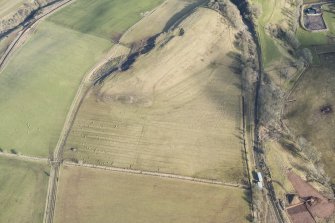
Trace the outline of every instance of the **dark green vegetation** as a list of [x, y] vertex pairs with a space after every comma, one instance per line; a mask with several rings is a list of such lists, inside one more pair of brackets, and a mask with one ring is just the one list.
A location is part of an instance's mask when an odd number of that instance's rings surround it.
[[30, 162], [20, 161], [7, 158], [0, 158], [0, 211], [0, 222], [26, 223], [29, 222], [42, 222], [47, 191], [48, 179], [48, 169], [47, 165]]

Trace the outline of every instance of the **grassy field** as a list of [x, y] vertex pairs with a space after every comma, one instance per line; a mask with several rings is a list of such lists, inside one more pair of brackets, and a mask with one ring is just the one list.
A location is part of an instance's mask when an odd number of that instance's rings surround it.
[[64, 167], [61, 172], [59, 191], [56, 207], [55, 218], [55, 223], [71, 222], [72, 223], [107, 222], [130, 223], [128, 222], [147, 223], [155, 222], [166, 223], [201, 223], [205, 222], [218, 223], [238, 223], [247, 222], [246, 218], [249, 213], [248, 203], [244, 200], [245, 198], [244, 190], [240, 189], [211, 185], [200, 184], [191, 182], [147, 176], [135, 175], [83, 168], [79, 167]]
[[283, 56], [279, 46], [275, 39], [274, 39], [267, 34], [265, 29], [266, 25], [271, 24], [279, 24], [283, 25], [287, 23], [287, 16], [283, 15], [282, 10], [286, 7], [285, 0], [252, 0], [253, 3], [261, 6], [262, 10], [262, 14], [258, 20], [258, 32], [261, 44], [262, 50], [263, 61], [265, 67], [269, 65], [273, 62], [279, 59]]
[[[232, 71], [233, 58], [227, 55], [235, 50], [232, 43], [234, 38], [234, 30], [228, 28], [219, 14], [207, 9], [201, 9], [185, 20], [182, 25], [185, 30], [184, 36], [176, 36], [162, 47], [158, 46], [151, 52], [138, 60], [132, 69], [115, 75], [106, 81], [103, 85], [92, 89], [86, 97], [77, 117], [67, 143], [64, 158], [82, 160], [86, 162], [113, 166], [171, 173], [231, 181], [235, 182], [241, 180], [243, 171], [241, 153], [242, 146], [240, 137], [241, 113], [241, 93], [239, 76]], [[203, 32], [205, 26], [207, 31]]]
[[312, 67], [307, 70], [291, 97], [295, 102], [287, 105], [285, 117], [288, 119], [288, 125], [298, 137], [304, 137], [314, 145], [322, 154], [322, 158], [324, 162], [326, 171], [331, 177], [334, 183], [335, 177], [335, 171], [334, 167], [335, 157], [335, 153], [334, 149], [335, 139], [333, 136], [333, 131], [335, 127], [335, 116], [333, 112], [327, 114], [321, 113], [320, 109], [325, 105], [331, 105], [333, 110], [335, 103], [335, 76], [333, 72], [335, 68], [334, 63], [335, 59], [334, 55], [330, 55], [324, 54], [320, 60], [324, 63], [319, 67]]
[[47, 165], [45, 165], [29, 162], [13, 160], [9, 158], [4, 158], [0, 157], [0, 210], [1, 208], [0, 217], [0, 222], [13, 222], [17, 223], [38, 222], [42, 222], [47, 191], [48, 179], [48, 174], [49, 170]]
[[[91, 34], [95, 32], [101, 33], [97, 30], [85, 29], [83, 25], [90, 23], [109, 33], [124, 31], [141, 17], [139, 11], [136, 15], [135, 10], [149, 10], [161, 1], [136, 0], [136, 4], [128, 5], [131, 1], [127, 1], [128, 10], [121, 13], [113, 13], [126, 5], [123, 1], [101, 1], [80, 0], [63, 9], [40, 24], [30, 40], [20, 49], [16, 53], [6, 68], [0, 75], [0, 102], [0, 115], [2, 119], [0, 126], [0, 146], [7, 150], [14, 149], [25, 154], [40, 156], [46, 156], [49, 150], [54, 148], [65, 120], [66, 115], [82, 78], [96, 62], [100, 60], [112, 45], [111, 41]], [[89, 17], [81, 18], [85, 7], [90, 9], [97, 8], [109, 9], [103, 13], [93, 13], [96, 18], [93, 22]], [[60, 25], [62, 20], [67, 21], [80, 21], [80, 24], [69, 29], [67, 25]], [[142, 8], [136, 7], [140, 4]], [[71, 9], [71, 14], [67, 13]]]
[[144, 16], [143, 13], [151, 10], [164, 1], [162, 0], [126, 0], [128, 1], [120, 0], [79, 0], [57, 13], [51, 18], [49, 20], [60, 25], [80, 32], [98, 36], [110, 40], [118, 36]]

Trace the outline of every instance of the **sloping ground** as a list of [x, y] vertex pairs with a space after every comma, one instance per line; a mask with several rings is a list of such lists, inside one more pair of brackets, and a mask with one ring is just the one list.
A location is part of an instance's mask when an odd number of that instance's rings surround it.
[[13, 160], [9, 158], [4, 158], [0, 157], [0, 210], [0, 222], [4, 223], [7, 222], [19, 223], [36, 222], [42, 222], [48, 182], [48, 166], [36, 163], [23, 161]]
[[266, 29], [269, 24], [276, 25], [280, 25], [287, 28], [290, 18], [283, 13], [290, 11], [293, 7], [289, 4], [287, 4], [285, 0], [251, 0], [255, 4], [259, 4], [262, 9], [262, 13], [258, 21], [259, 26], [257, 27], [262, 49], [262, 54], [265, 68], [273, 65], [273, 63], [277, 62], [282, 59], [286, 56], [283, 52], [285, 51], [275, 38], [271, 37]]
[[[113, 4], [108, 4], [103, 0], [95, 1], [81, 0], [62, 9], [57, 13], [41, 23], [29, 41], [19, 50], [15, 54], [4, 71], [0, 75], [0, 85], [1, 89], [0, 96], [0, 115], [2, 119], [0, 126], [0, 146], [6, 150], [15, 149], [19, 152], [36, 156], [47, 156], [49, 149], [54, 149], [68, 111], [78, 87], [83, 77], [102, 57], [112, 45], [111, 41], [92, 35], [90, 29], [62, 26], [58, 20], [79, 22], [88, 26], [104, 27], [104, 32], [112, 33], [124, 31], [140, 18], [140, 13], [135, 10], [151, 10], [154, 5], [160, 3], [156, 1], [146, 5], [147, 0], [138, 1], [133, 5], [127, 5], [130, 9], [120, 13], [114, 13], [124, 4], [120, 1], [113, 1]], [[95, 17], [94, 21], [82, 17], [83, 9], [93, 3], [95, 8], [103, 8], [104, 13], [90, 12]], [[143, 4], [140, 8], [136, 8], [137, 4]], [[70, 6], [71, 13], [67, 13]], [[129, 3], [136, 1], [127, 1]]]
[[152, 52], [139, 58], [132, 68], [128, 71], [116, 74], [108, 79], [102, 86], [95, 87], [89, 92], [80, 109], [67, 143], [64, 156], [66, 159], [79, 160], [89, 163], [170, 173], [235, 182], [241, 181], [243, 173], [241, 153], [242, 146], [240, 136], [241, 112], [240, 107], [240, 80], [238, 74], [233, 73], [231, 69], [233, 58], [229, 55], [235, 50], [232, 43], [235, 31], [228, 27], [221, 15], [214, 11], [207, 9], [199, 9], [181, 24], [186, 33], [182, 36], [176, 36], [166, 43], [162, 39], [163, 45], [158, 45]]
[[[153, 11], [153, 12], [146, 16], [138, 23], [130, 29], [124, 34], [120, 40], [121, 43], [126, 44], [130, 44], [150, 37], [163, 31], [165, 27], [171, 23], [176, 22], [175, 20], [183, 16], [183, 10], [187, 10], [188, 7], [193, 4], [199, 2], [199, 0], [167, 0]], [[177, 15], [180, 14], [180, 16]]]
[[230, 188], [214, 185], [209, 185], [156, 177], [135, 175], [98, 170], [79, 167], [63, 167], [60, 177], [59, 195], [57, 200], [55, 218], [55, 223], [89, 223], [93, 222], [142, 223], [202, 223], [206, 222], [217, 223], [240, 223], [247, 222], [246, 218], [249, 213], [248, 203], [244, 200], [244, 191], [237, 188]]
[[335, 139], [332, 131], [335, 129], [335, 115], [333, 111], [326, 113], [321, 111], [322, 107], [328, 105], [334, 109], [335, 103], [335, 81], [334, 68], [335, 54], [324, 54], [320, 56], [320, 61], [324, 61], [321, 66], [311, 67], [305, 72], [296, 88], [292, 94], [290, 100], [294, 100], [294, 102], [288, 103], [285, 110], [285, 117], [289, 127], [297, 137], [304, 137], [316, 147], [317, 151], [321, 152], [326, 172], [331, 177], [333, 182], [335, 178], [335, 170], [334, 166], [335, 158]]
[[143, 17], [146, 12], [151, 10], [164, 1], [162, 0], [109, 0], [80, 0], [74, 2], [63, 10], [60, 11], [53, 17], [49, 20], [58, 24], [80, 32], [87, 33], [111, 40], [116, 39], [126, 30]]
[[310, 203], [308, 202], [307, 201], [306, 206], [309, 211], [314, 217], [325, 218], [329, 218], [335, 211], [335, 207], [334, 203], [330, 201], [309, 184], [300, 178], [299, 176], [292, 172], [288, 172], [288, 177], [292, 184], [294, 188], [297, 192], [299, 196], [300, 197], [307, 200], [311, 197], [314, 201]]
[[70, 30], [48, 22], [43, 22], [39, 27], [37, 31], [27, 43], [19, 50], [0, 76], [0, 84], [1, 88], [0, 97], [0, 115], [2, 118], [0, 125], [0, 146], [5, 150], [15, 149], [19, 152], [39, 156], [46, 156], [51, 148], [52, 150], [56, 144], [68, 110], [82, 77], [94, 63], [98, 61], [102, 53], [111, 46], [109, 42], [105, 40]]

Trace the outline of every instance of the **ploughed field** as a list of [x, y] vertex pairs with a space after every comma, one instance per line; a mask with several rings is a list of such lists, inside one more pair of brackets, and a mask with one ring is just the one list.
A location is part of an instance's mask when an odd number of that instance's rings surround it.
[[233, 45], [235, 30], [229, 27], [221, 15], [214, 11], [202, 8], [198, 10], [183, 21], [180, 26], [184, 29], [184, 35], [175, 34], [174, 37], [165, 34], [157, 38], [155, 48], [147, 54], [140, 57], [129, 70], [113, 74], [100, 85], [96, 86], [89, 91], [80, 108], [64, 150], [64, 158], [68, 160], [125, 168], [138, 169], [176, 174], [235, 182], [239, 182], [243, 176], [242, 146], [241, 139], [241, 98], [240, 79], [239, 75], [233, 72], [231, 67], [236, 51]]
[[248, 203], [242, 201], [245, 196], [245, 191], [238, 188], [232, 188], [215, 185], [211, 185], [149, 176], [144, 176], [122, 173], [118, 173], [81, 167], [65, 167], [62, 168], [54, 222], [59, 223], [69, 222], [74, 223], [107, 222], [130, 223], [128, 222], [147, 223], [155, 222], [168, 223], [197, 223], [210, 222], [214, 223], [247, 222], [246, 218], [249, 213]]
[[[6, 67], [0, 74], [0, 114], [1, 118], [0, 127], [0, 147], [8, 151], [14, 149], [21, 153], [37, 156], [47, 156], [50, 150], [54, 150], [66, 117], [79, 85], [84, 76], [102, 57], [113, 44], [112, 37], [126, 30], [141, 18], [141, 13], [150, 10], [161, 2], [152, 0], [108, 1], [78, 0], [53, 15], [46, 20], [41, 22], [33, 32], [32, 36], [26, 41], [25, 45], [16, 51]], [[127, 10], [118, 10], [121, 8], [127, 8]], [[88, 14], [85, 10], [90, 10]]]
[[286, 105], [285, 117], [288, 121], [288, 125], [293, 131], [296, 136], [307, 139], [321, 154], [325, 165], [325, 169], [334, 183], [335, 177], [335, 171], [334, 167], [335, 157], [335, 139], [332, 131], [335, 129], [335, 116], [334, 112], [335, 106], [335, 78], [334, 69], [335, 53], [320, 54], [320, 61], [324, 62], [319, 66], [309, 68], [303, 75], [299, 84], [292, 94], [291, 99], [295, 101]]
[[0, 222], [13, 222], [17, 223], [34, 222], [42, 222], [43, 218], [45, 203], [47, 192], [49, 169], [47, 165], [38, 163], [21, 161], [0, 157], [0, 206], [1, 210], [0, 215]]

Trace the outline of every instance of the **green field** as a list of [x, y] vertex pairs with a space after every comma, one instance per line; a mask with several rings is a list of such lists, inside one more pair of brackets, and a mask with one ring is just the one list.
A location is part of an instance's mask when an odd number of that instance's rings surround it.
[[276, 40], [271, 37], [266, 33], [265, 26], [269, 24], [281, 24], [286, 23], [287, 19], [282, 13], [282, 11], [285, 5], [285, 0], [253, 0], [252, 2], [261, 6], [262, 10], [262, 14], [258, 20], [258, 33], [262, 49], [263, 62], [265, 67], [271, 64], [271, 62], [278, 60], [282, 55], [281, 50], [280, 52], [280, 47], [276, 41]]
[[1, 208], [0, 217], [0, 222], [4, 223], [7, 222], [23, 223], [32, 222], [42, 222], [47, 191], [48, 179], [48, 174], [49, 170], [47, 165], [37, 164], [37, 163], [14, 160], [9, 158], [4, 158], [0, 157], [0, 210]]
[[[0, 115], [1, 119], [0, 128], [0, 147], [6, 150], [15, 149], [19, 152], [26, 154], [38, 156], [47, 156], [49, 149], [54, 149], [70, 106], [82, 78], [112, 45], [111, 41], [91, 34], [96, 33], [100, 36], [124, 31], [140, 18], [140, 11], [149, 10], [162, 1], [133, 0], [126, 3], [122, 1], [103, 1], [79, 0], [66, 7], [39, 25], [37, 30], [24, 46], [16, 52], [6, 68], [0, 75], [0, 102]], [[81, 17], [87, 8], [93, 10], [90, 15], [97, 17], [92, 22], [90, 17]], [[62, 21], [72, 21], [75, 25], [60, 25]], [[98, 8], [109, 9], [103, 13], [99, 10], [95, 12]], [[126, 6], [129, 7], [124, 11], [119, 9]], [[89, 29], [90, 24], [98, 28]], [[114, 12], [118, 9], [119, 13]]]
[[335, 139], [333, 135], [333, 131], [335, 128], [335, 117], [334, 112], [327, 114], [320, 113], [321, 106], [331, 105], [334, 110], [335, 100], [335, 86], [334, 63], [335, 59], [334, 55], [321, 55], [320, 61], [323, 61], [322, 66], [312, 67], [306, 71], [292, 95], [291, 98], [297, 101], [287, 105], [285, 117], [288, 121], [288, 125], [293, 131], [297, 137], [304, 137], [314, 145], [322, 154], [322, 159], [325, 165], [325, 169], [334, 182], [335, 176], [334, 161], [335, 163], [335, 153], [334, 149]]
[[152, 9], [156, 6], [163, 2], [163, 0], [97, 0], [76, 0], [73, 4], [58, 12], [52, 17], [49, 20], [54, 22], [62, 26], [79, 31], [79, 32], [91, 34], [111, 40], [114, 37], [122, 33], [141, 18], [141, 13], [144, 13]]
[[143, 223], [202, 223], [206, 222], [215, 223], [240, 223], [247, 222], [246, 218], [249, 214], [249, 210], [245, 195], [245, 191], [241, 189], [195, 183], [191, 182], [147, 176], [134, 175], [77, 167], [64, 167], [61, 171], [61, 176], [55, 214], [55, 223], [80, 223], [103, 222], [132, 223], [130, 222]]
[[49, 22], [43, 22], [39, 27], [37, 31], [32, 37], [14, 56], [4, 71], [0, 74], [0, 86], [1, 90], [0, 95], [0, 115], [2, 118], [0, 125], [0, 146], [5, 150], [15, 149], [21, 153], [39, 156], [46, 156], [50, 148], [54, 147], [57, 141], [68, 111], [82, 77], [94, 63], [98, 61], [102, 53], [112, 46], [107, 40], [73, 31]]

